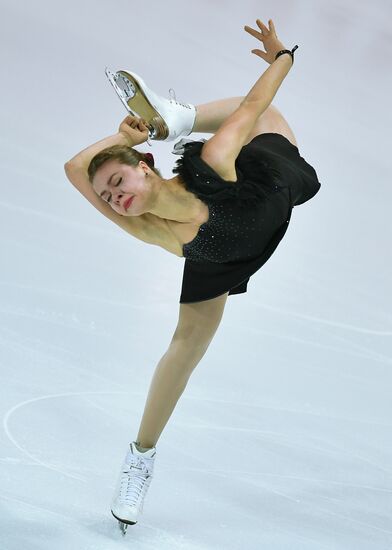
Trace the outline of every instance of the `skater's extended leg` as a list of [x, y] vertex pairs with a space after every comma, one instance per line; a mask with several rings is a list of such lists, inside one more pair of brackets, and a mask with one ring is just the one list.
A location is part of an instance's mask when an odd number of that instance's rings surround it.
[[156, 452], [155, 445], [187, 384], [189, 377], [205, 353], [220, 323], [228, 292], [214, 299], [188, 304], [180, 304], [179, 321], [168, 350], [159, 362], [153, 377], [137, 439], [131, 443], [123, 462], [111, 504], [111, 513], [117, 518], [124, 534], [124, 523], [133, 524], [137, 523], [142, 512], [144, 500], [152, 479]]
[[[192, 132], [211, 133], [215, 133], [226, 119], [239, 107], [245, 97], [234, 97], [223, 99], [196, 106], [196, 117]], [[285, 119], [281, 113], [272, 103], [257, 120], [254, 127], [248, 137], [247, 143], [257, 135], [270, 132], [279, 133], [285, 136], [292, 143], [297, 146], [297, 142], [293, 132]]]
[[154, 373], [146, 403], [145, 408], [138, 435], [136, 440], [140, 447], [150, 448], [155, 446], [163, 430], [187, 384], [191, 374], [204, 355], [219, 325], [222, 316], [228, 293], [226, 293], [214, 299], [188, 304], [180, 304], [180, 312], [179, 321], [170, 346], [159, 362]]
[[[106, 74], [129, 111], [133, 114], [146, 120], [149, 127], [152, 132], [152, 139], [158, 140], [171, 141], [182, 135], [187, 136], [194, 132], [215, 133], [229, 116], [236, 111], [246, 96], [240, 96], [213, 101], [205, 104], [196, 105], [179, 103], [175, 100], [169, 100], [156, 94], [153, 90], [149, 89], [141, 77], [130, 71], [119, 71], [115, 74], [109, 70]], [[277, 108], [270, 104], [257, 120], [253, 130], [250, 134], [249, 142], [254, 136], [264, 133], [273, 132], [282, 134], [295, 145], [297, 144], [293, 133], [287, 122]]]
[[146, 403], [142, 420], [136, 441], [140, 448], [151, 448], [155, 446], [176, 405], [186, 386], [189, 378], [194, 368], [196, 367], [203, 355], [202, 351], [197, 350], [190, 340], [188, 344], [171, 344], [166, 352], [160, 360], [155, 370], [151, 383]]

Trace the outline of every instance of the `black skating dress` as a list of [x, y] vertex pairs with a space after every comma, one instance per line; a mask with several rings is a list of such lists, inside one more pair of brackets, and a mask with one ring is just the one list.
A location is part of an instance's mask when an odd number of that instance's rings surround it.
[[200, 158], [201, 150], [206, 140], [195, 141], [185, 138], [175, 145], [173, 154], [182, 154], [172, 172], [179, 175], [187, 190], [193, 193], [209, 207], [209, 220], [200, 226], [197, 236], [183, 247], [184, 265], [180, 303], [189, 303], [212, 299], [227, 292], [231, 295], [246, 292], [249, 279], [272, 255], [287, 230], [293, 207], [309, 200], [318, 192], [321, 186], [315, 169], [300, 156], [298, 148], [282, 135], [277, 133], [264, 133], [258, 135], [242, 148], [235, 162], [237, 181], [231, 182], [224, 180], [206, 163]]

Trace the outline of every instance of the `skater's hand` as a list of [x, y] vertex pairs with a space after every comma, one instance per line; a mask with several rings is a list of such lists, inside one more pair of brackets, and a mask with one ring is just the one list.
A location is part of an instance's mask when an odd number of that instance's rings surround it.
[[138, 145], [148, 140], [149, 134], [149, 129], [144, 120], [139, 118], [135, 116], [128, 115], [121, 123], [119, 127], [119, 132], [125, 136], [128, 141], [130, 146]]
[[272, 64], [275, 59], [276, 54], [283, 49], [287, 49], [277, 37], [274, 25], [272, 19], [268, 20], [269, 28], [266, 27], [260, 19], [256, 19], [256, 23], [261, 32], [257, 31], [246, 25], [244, 30], [262, 42], [266, 52], [258, 49], [252, 50], [252, 53], [264, 59], [267, 63]]

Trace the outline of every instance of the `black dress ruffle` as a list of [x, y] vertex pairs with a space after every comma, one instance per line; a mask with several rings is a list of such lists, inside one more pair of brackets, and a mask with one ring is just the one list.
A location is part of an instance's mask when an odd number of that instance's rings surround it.
[[229, 182], [222, 179], [200, 156], [204, 142], [199, 141], [184, 143], [184, 155], [177, 162], [173, 172], [181, 177], [187, 190], [191, 191], [201, 200], [206, 203], [219, 203], [223, 201], [235, 200], [239, 207], [243, 207], [263, 201], [268, 195], [268, 191], [274, 189], [279, 182], [280, 172], [269, 162], [260, 158], [256, 159], [247, 154], [247, 177], [245, 178], [241, 166], [241, 162], [236, 161], [237, 182]]
[[180, 303], [189, 303], [211, 299], [224, 293], [235, 294], [246, 292], [249, 279], [270, 257], [283, 237], [289, 224], [293, 207], [307, 201], [317, 193], [321, 185], [314, 168], [301, 157], [297, 147], [281, 134], [269, 133], [256, 136], [250, 143], [243, 147], [235, 163], [237, 182], [224, 181], [200, 156], [204, 141], [189, 141], [183, 145], [183, 156], [177, 160], [173, 173], [179, 175], [186, 189], [193, 193], [209, 207], [209, 220], [201, 226], [195, 238], [182, 247], [185, 259]]

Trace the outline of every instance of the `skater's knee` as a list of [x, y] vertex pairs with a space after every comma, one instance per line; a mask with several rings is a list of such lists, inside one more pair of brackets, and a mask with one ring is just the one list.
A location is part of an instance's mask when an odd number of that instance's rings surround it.
[[194, 349], [196, 354], [201, 350], [206, 350], [213, 338], [221, 321], [228, 294], [228, 292], [211, 300], [186, 304], [180, 304], [180, 313], [178, 323], [172, 339], [173, 344], [180, 348], [189, 352]]
[[168, 351], [175, 363], [184, 365], [197, 364], [206, 352], [213, 337], [210, 333], [197, 333], [193, 332], [192, 335], [185, 336], [178, 333], [174, 334], [171, 342]]

